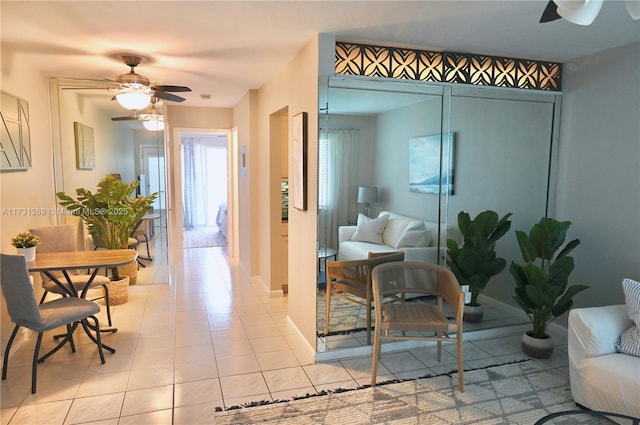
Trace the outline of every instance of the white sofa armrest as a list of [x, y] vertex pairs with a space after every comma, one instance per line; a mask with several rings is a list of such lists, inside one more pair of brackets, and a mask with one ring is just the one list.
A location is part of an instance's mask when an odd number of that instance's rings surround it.
[[629, 318], [625, 304], [600, 307], [578, 308], [571, 310], [569, 314], [568, 341], [569, 357], [572, 363], [577, 362], [582, 359], [615, 353], [614, 343], [620, 334], [629, 328], [634, 322]]
[[357, 228], [357, 226], [339, 226], [338, 229], [338, 242], [339, 244], [345, 241], [351, 240], [351, 238], [355, 232]]

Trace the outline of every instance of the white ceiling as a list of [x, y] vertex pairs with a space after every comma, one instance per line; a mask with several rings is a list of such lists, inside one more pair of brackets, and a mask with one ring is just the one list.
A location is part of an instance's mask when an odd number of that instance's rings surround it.
[[[577, 57], [640, 40], [640, 21], [633, 21], [627, 13], [623, 2], [607, 0], [595, 22], [591, 26], [583, 27], [561, 20], [543, 24], [538, 22], [547, 1], [283, 1], [78, 1], [0, 1], [2, 75], [10, 75], [13, 56], [23, 56], [49, 77], [111, 79], [129, 70], [118, 58], [123, 54], [136, 54], [146, 58], [136, 71], [148, 77], [154, 84], [187, 85], [194, 91], [184, 94], [186, 106], [232, 107], [250, 89], [258, 89], [281, 69], [317, 33], [334, 33], [339, 40], [377, 43], [564, 62]], [[211, 94], [210, 99], [201, 99], [200, 94]]]

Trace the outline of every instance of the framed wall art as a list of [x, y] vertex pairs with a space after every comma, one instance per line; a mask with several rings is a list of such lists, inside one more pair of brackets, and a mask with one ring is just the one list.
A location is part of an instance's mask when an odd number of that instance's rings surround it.
[[454, 191], [454, 152], [455, 140], [454, 133], [447, 134], [416, 137], [409, 140], [409, 190], [412, 192], [428, 194], [437, 194], [439, 193], [453, 195]]
[[94, 168], [95, 164], [94, 136], [94, 132], [93, 128], [78, 122], [74, 122], [75, 150], [76, 148], [76, 169], [89, 170]]
[[31, 146], [30, 133], [29, 106], [27, 101], [6, 92], [0, 91], [0, 117], [2, 121], [0, 132], [0, 170], [5, 171], [13, 171], [26, 170], [31, 168]]
[[292, 149], [293, 173], [290, 190], [290, 196], [293, 207], [299, 210], [306, 210], [307, 208], [307, 113], [302, 112], [292, 117]]

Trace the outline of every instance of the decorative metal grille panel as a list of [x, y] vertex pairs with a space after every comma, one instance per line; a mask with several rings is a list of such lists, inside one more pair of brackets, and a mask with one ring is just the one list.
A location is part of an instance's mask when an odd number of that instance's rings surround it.
[[350, 75], [431, 82], [478, 85], [558, 92], [561, 88], [562, 64], [523, 59], [498, 57], [452, 52], [441, 52], [340, 42], [336, 42], [335, 55], [335, 74], [340, 75]]

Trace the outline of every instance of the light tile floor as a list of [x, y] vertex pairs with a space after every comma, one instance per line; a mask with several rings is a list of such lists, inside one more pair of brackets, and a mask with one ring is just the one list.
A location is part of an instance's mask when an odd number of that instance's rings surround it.
[[[106, 363], [101, 365], [94, 345], [78, 334], [77, 353], [62, 350], [38, 367], [38, 392], [30, 395], [30, 366], [33, 344], [27, 342], [11, 358], [8, 379], [1, 384], [1, 424], [85, 424], [104, 425], [127, 424], [212, 424], [214, 410], [256, 401], [285, 399], [337, 388], [351, 388], [370, 383], [370, 356], [315, 363], [287, 322], [287, 298], [271, 299], [264, 296], [262, 289], [241, 279], [238, 268], [228, 263], [224, 248], [185, 249], [183, 273], [173, 286], [165, 284], [131, 286], [127, 303], [113, 308], [114, 323], [119, 329], [117, 333], [104, 336], [104, 341], [118, 349], [115, 355], [106, 354]], [[446, 346], [441, 363], [435, 361], [434, 347], [426, 347], [382, 354], [377, 380], [414, 378], [418, 376], [448, 372], [455, 367], [455, 346]], [[472, 368], [522, 359], [518, 333], [476, 340], [471, 333], [464, 342], [465, 366]], [[542, 362], [567, 374], [566, 341], [558, 340], [554, 356]], [[50, 347], [51, 338], [44, 337]]]

